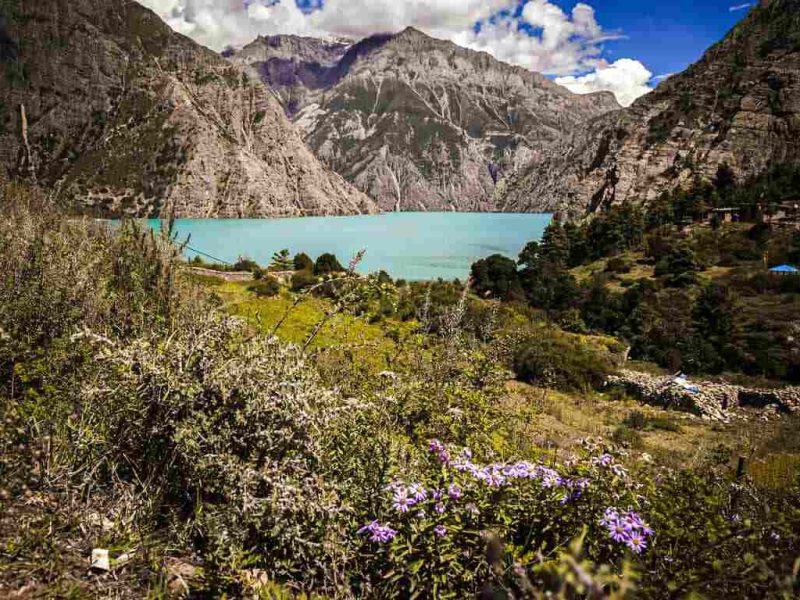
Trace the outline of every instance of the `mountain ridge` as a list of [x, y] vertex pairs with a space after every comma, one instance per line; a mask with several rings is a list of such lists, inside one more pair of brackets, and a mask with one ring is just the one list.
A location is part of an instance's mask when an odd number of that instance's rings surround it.
[[724, 164], [740, 183], [765, 171], [769, 164], [800, 161], [800, 2], [796, 0], [774, 0], [760, 3], [719, 42], [710, 47], [701, 59], [679, 74], [673, 75], [627, 109], [608, 113], [589, 122], [586, 127], [525, 166], [511, 178], [503, 200], [516, 210], [556, 210], [576, 216], [628, 200], [646, 202], [675, 189], [690, 186], [696, 178], [712, 180]]
[[0, 99], [2, 115], [0, 162], [12, 176], [31, 176], [56, 190], [55, 195], [69, 209], [101, 216], [130, 216], [238, 217], [293, 216], [309, 214], [353, 214], [376, 211], [374, 203], [335, 174], [324, 168], [306, 147], [268, 89], [217, 54], [172, 31], [153, 12], [130, 0], [81, 0], [67, 3], [60, 0], [43, 0], [34, 5], [11, 1], [3, 4], [3, 36], [9, 40], [0, 67]]
[[[429, 36], [412, 27], [395, 34], [376, 34], [343, 49], [337, 63], [324, 65], [320, 60], [305, 61], [274, 52], [257, 40], [246, 51], [229, 57], [234, 63], [247, 66], [272, 87], [288, 114], [305, 133], [305, 141], [320, 159], [377, 201], [383, 210], [505, 210], [495, 196], [504, 174], [527, 154], [539, 151], [587, 118], [620, 107], [608, 91], [579, 97], [539, 74], [500, 62], [486, 53], [473, 51]], [[285, 78], [276, 83], [275, 73], [284, 68]], [[313, 56], [313, 48], [298, 53]], [[251, 59], [257, 53], [262, 60]]]

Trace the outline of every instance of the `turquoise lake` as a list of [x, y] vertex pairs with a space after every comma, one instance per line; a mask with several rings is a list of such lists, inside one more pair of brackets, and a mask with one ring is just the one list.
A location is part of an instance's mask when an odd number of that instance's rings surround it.
[[[528, 241], [540, 239], [551, 218], [550, 214], [484, 213], [387, 213], [372, 216], [336, 217], [312, 217], [277, 219], [182, 219], [175, 221], [180, 242], [190, 236], [189, 247], [228, 262], [235, 262], [239, 256], [246, 256], [262, 264], [268, 264], [274, 252], [287, 248], [294, 254], [302, 251], [314, 258], [325, 252], [333, 252], [344, 265], [361, 249], [367, 250], [358, 270], [363, 273], [384, 270], [396, 279], [419, 280], [465, 278], [469, 273], [471, 264], [478, 259], [497, 253], [515, 258]], [[148, 220], [150, 227], [159, 228], [159, 220]], [[197, 252], [186, 250], [187, 258], [193, 258]]]

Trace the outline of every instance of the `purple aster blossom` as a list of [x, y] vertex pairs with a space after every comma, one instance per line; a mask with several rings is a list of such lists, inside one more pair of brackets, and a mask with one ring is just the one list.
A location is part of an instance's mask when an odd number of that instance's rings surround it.
[[590, 478], [580, 478], [572, 481], [573, 487], [580, 490], [584, 490], [590, 486], [591, 482]]
[[476, 476], [479, 480], [483, 481], [490, 487], [501, 487], [506, 482], [506, 478], [502, 472], [502, 468], [497, 465], [490, 465], [480, 469]]
[[770, 540], [775, 543], [779, 542], [781, 538], [780, 534], [774, 531], [772, 531], [769, 536]]
[[609, 527], [608, 526], [610, 536], [614, 541], [627, 543], [630, 538], [634, 535], [640, 535], [634, 532], [629, 526], [622, 521], [618, 521]]
[[419, 483], [413, 483], [409, 488], [408, 492], [413, 498], [417, 502], [421, 502], [427, 499], [427, 492], [423, 486]]
[[632, 532], [625, 541], [625, 543], [634, 553], [638, 554], [642, 552], [647, 546], [644, 536], [637, 532]]
[[396, 536], [397, 531], [388, 526], [383, 526], [376, 520], [358, 530], [358, 534], [370, 533], [370, 541], [377, 543], [384, 543], [392, 540]]
[[609, 507], [605, 510], [603, 518], [600, 520], [600, 524], [606, 527], [609, 527], [616, 523], [619, 518], [619, 514], [617, 509], [613, 507]]
[[445, 450], [444, 445], [437, 439], [433, 439], [429, 441], [429, 450], [432, 454], [436, 454], [440, 453]]
[[445, 464], [449, 464], [450, 460], [449, 452], [445, 449], [444, 449], [438, 453], [437, 457], [439, 461]]
[[558, 473], [558, 472], [550, 468], [543, 466], [536, 466], [533, 477], [541, 480], [541, 485], [546, 488], [551, 488], [556, 487], [562, 484], [562, 479]]
[[393, 500], [393, 507], [399, 512], [404, 513], [408, 512], [410, 508], [416, 504], [416, 501], [412, 498], [408, 498], [406, 490], [399, 490], [395, 492]]
[[592, 458], [591, 461], [594, 466], [610, 467], [614, 463], [614, 459], [612, 455], [608, 454], [604, 454]]
[[372, 532], [375, 528], [380, 526], [379, 521], [375, 520], [370, 523], [358, 529], [356, 533], [361, 534], [368, 532]]
[[462, 495], [462, 490], [458, 485], [454, 484], [450, 484], [448, 488], [448, 493], [449, 497], [453, 500], [458, 500]]
[[622, 516], [623, 522], [628, 525], [631, 529], [640, 531], [645, 536], [649, 536], [653, 534], [653, 531], [642, 518], [639, 514], [634, 511], [630, 510]]
[[478, 471], [478, 467], [470, 461], [462, 458], [458, 458], [452, 464], [453, 468], [460, 472], [468, 472], [474, 476], [475, 476]]
[[434, 532], [437, 537], [444, 537], [447, 533], [447, 528], [442, 525], [438, 525], [434, 528]]
[[622, 466], [618, 464], [613, 464], [610, 468], [613, 473], [617, 476], [621, 478], [627, 478], [627, 470]]
[[433, 500], [438, 501], [443, 497], [444, 492], [440, 489], [437, 489], [433, 490], [431, 495]]
[[441, 514], [445, 512], [445, 505], [440, 502], [435, 505], [434, 509], [437, 514]]
[[460, 458], [465, 461], [471, 461], [473, 455], [471, 450], [468, 448], [464, 448], [460, 454]]

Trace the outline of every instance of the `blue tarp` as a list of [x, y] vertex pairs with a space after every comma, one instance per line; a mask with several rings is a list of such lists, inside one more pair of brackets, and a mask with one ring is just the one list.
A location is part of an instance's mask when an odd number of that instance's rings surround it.
[[800, 272], [797, 267], [787, 264], [783, 264], [770, 269], [770, 272], [779, 273], [796, 273]]

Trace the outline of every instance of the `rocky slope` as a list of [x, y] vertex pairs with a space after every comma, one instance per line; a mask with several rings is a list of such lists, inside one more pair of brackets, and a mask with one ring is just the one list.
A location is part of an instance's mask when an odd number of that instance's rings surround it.
[[769, 164], [800, 161], [800, 0], [774, 0], [763, 2], [686, 72], [667, 79], [653, 92], [639, 99], [628, 109], [602, 116], [570, 139], [554, 147], [510, 178], [504, 200], [509, 207], [519, 210], [561, 209], [576, 216], [625, 199], [645, 200], [691, 182], [696, 175], [712, 180], [721, 164], [726, 163], [739, 180], [762, 173]]
[[54, 187], [57, 198], [72, 209], [98, 215], [173, 215], [188, 217], [254, 217], [314, 214], [349, 214], [375, 210], [374, 203], [320, 163], [307, 148], [272, 94], [259, 82], [214, 53], [173, 32], [154, 13], [129, 0], [1, 0], [0, 9], [0, 165], [13, 176], [27, 176]]
[[300, 38], [261, 38], [230, 58], [236, 63], [247, 65], [280, 96], [286, 111], [305, 132], [305, 140], [317, 156], [388, 210], [506, 210], [510, 207], [496, 201], [505, 174], [573, 131], [586, 119], [620, 107], [609, 92], [578, 97], [540, 75], [499, 62], [485, 53], [478, 53], [435, 39], [411, 28], [395, 35], [376, 35], [349, 47]]

